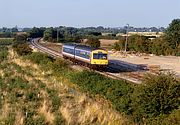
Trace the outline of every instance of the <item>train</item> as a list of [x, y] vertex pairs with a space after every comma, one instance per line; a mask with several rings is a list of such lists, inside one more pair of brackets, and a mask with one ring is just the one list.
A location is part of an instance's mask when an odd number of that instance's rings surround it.
[[68, 59], [75, 63], [77, 63], [88, 67], [92, 69], [105, 69], [108, 65], [108, 52], [105, 50], [100, 48], [96, 48], [84, 45], [75, 44], [71, 43], [67, 43], [62, 45], [62, 54], [64, 59]]

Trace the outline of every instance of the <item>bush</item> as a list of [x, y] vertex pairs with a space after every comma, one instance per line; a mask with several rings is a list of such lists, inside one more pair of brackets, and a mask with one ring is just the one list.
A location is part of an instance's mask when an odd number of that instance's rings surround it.
[[64, 62], [65, 61], [61, 59], [57, 59], [54, 61], [53, 62], [51, 65], [51, 69], [53, 70], [54, 74], [54, 75], [58, 76], [59, 75], [64, 75], [66, 71], [67, 68], [68, 70], [68, 64]]
[[87, 71], [82, 71], [84, 72], [80, 72], [71, 74], [70, 79], [72, 82], [76, 84], [80, 87], [82, 91], [89, 92], [94, 95], [96, 95], [98, 94], [103, 96], [111, 101], [114, 107], [115, 108], [119, 111], [127, 112], [127, 113], [129, 112], [129, 108], [130, 102], [129, 94], [133, 92], [133, 86], [125, 81], [118, 80], [114, 80], [101, 75], [96, 73]]
[[32, 53], [32, 50], [27, 43], [17, 43], [13, 45], [13, 49], [17, 52], [18, 55], [22, 56], [27, 55]]
[[100, 43], [101, 44], [99, 40], [100, 39], [94, 38], [89, 38], [86, 43], [87, 44], [92, 47], [96, 47], [96, 48], [100, 47]]
[[160, 115], [169, 114], [175, 109], [178, 109], [180, 102], [179, 97], [180, 99], [180, 81], [176, 80], [171, 74], [165, 75], [166, 74], [161, 74], [158, 76], [150, 76], [146, 78], [144, 83], [135, 89], [135, 90], [132, 96], [134, 113], [135, 120], [137, 120], [138, 121], [143, 119], [144, 118], [154, 118], [160, 116]]
[[45, 54], [39, 52], [35, 52], [30, 55], [29, 55], [25, 57], [30, 60], [34, 63], [44, 66], [48, 66], [46, 65], [50, 63], [54, 60], [52, 58]]

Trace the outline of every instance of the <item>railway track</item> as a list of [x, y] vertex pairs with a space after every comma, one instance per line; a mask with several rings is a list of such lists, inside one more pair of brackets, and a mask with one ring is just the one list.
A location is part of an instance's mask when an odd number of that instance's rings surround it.
[[[107, 67], [107, 70], [102, 72], [100, 71], [95, 70], [95, 72], [96, 72], [103, 75], [114, 79], [118, 79], [120, 80], [124, 79], [124, 80], [132, 82], [136, 84], [141, 84], [142, 79], [142, 75], [138, 74], [139, 73], [129, 72], [122, 72], [126, 70], [128, 71], [131, 69], [127, 67], [129, 66], [122, 65], [118, 68], [114, 68], [112, 63], [111, 66]], [[40, 40], [38, 37], [37, 39], [33, 39], [30, 43], [32, 48], [35, 49], [35, 48], [39, 50], [38, 51], [45, 53], [54, 58], [60, 57], [61, 58], [63, 57], [62, 54], [52, 49], [45, 47], [44, 46], [39, 44], [38, 41]], [[87, 70], [87, 67], [83, 67], [86, 68]]]

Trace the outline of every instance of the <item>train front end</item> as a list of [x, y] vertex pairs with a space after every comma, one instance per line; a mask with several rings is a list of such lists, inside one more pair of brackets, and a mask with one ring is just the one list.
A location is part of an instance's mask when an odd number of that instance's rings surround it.
[[91, 65], [95, 65], [97, 67], [102, 68], [106, 68], [108, 65], [108, 52], [104, 50], [98, 49], [97, 50], [93, 50], [91, 54]]

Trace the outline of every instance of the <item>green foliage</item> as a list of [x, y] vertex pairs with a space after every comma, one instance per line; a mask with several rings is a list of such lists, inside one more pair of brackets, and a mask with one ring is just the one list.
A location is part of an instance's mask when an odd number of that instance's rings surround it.
[[87, 44], [92, 47], [98, 48], [99, 46], [100, 48], [100, 44], [101, 44], [99, 40], [100, 39], [94, 38], [89, 38], [86, 43]]
[[63, 74], [66, 69], [68, 69], [68, 64], [66, 63], [61, 59], [56, 59], [51, 66], [51, 68], [54, 72], [54, 73], [57, 77], [59, 74]]
[[179, 47], [180, 41], [180, 19], [174, 19], [169, 25], [169, 26], [166, 31], [166, 35], [167, 41], [168, 41], [170, 46], [174, 49], [177, 49], [178, 45]]
[[[50, 69], [52, 66], [52, 62], [53, 64], [54, 60], [51, 56], [50, 58], [47, 54], [44, 54], [39, 52], [35, 52], [31, 54], [26, 56], [26, 59], [28, 59], [32, 61], [32, 62], [37, 64], [41, 66], [41, 68], [42, 66], [45, 71], [51, 70]], [[56, 70], [58, 70], [57, 68]]]
[[0, 38], [13, 38], [14, 37], [14, 33], [10, 32], [0, 32]]
[[[27, 73], [30, 72], [24, 69], [24, 67], [21, 67], [16, 64], [12, 63], [2, 63], [4, 64], [0, 64], [0, 68], [5, 72], [3, 73], [8, 75], [4, 75], [2, 79], [0, 75], [0, 117], [3, 115], [1, 111], [1, 110], [3, 106], [8, 104], [7, 117], [3, 119], [0, 119], [0, 124], [7, 124], [11, 125], [15, 124], [16, 116], [17, 114], [21, 113], [21, 117], [23, 117], [23, 124], [28, 125], [45, 125], [50, 124], [47, 120], [45, 116], [43, 114], [39, 113], [40, 106], [42, 106], [44, 100], [48, 101], [47, 105], [48, 105], [49, 109], [55, 117], [54, 124], [65, 124], [65, 121], [59, 111], [59, 109], [61, 105], [61, 99], [59, 96], [59, 92], [56, 88], [52, 87], [48, 88], [44, 82], [34, 79], [30, 82], [23, 78], [24, 74], [25, 75], [29, 77]], [[54, 63], [52, 62], [56, 60], [51, 60], [47, 55], [40, 59], [43, 59], [43, 61], [39, 62], [39, 65], [43, 65], [43, 67], [46, 66], [42, 63], [47, 61]], [[45, 97], [41, 95], [41, 91], [47, 92], [48, 95]], [[24, 58], [29, 56], [31, 55], [26, 55], [28, 56], [24, 56]], [[31, 76], [32, 77], [35, 75]]]
[[166, 114], [170, 114], [174, 109], [178, 109], [179, 105], [180, 107], [180, 102], [179, 97], [180, 99], [180, 92], [179, 94], [180, 88], [180, 81], [176, 80], [172, 75], [168, 74], [169, 75], [161, 74], [158, 76], [150, 76], [145, 79], [144, 83], [136, 88], [132, 96], [133, 103], [132, 104], [134, 111], [133, 115], [138, 122], [144, 118], [150, 118], [155, 117], [153, 118]]
[[6, 47], [1, 47], [0, 45], [0, 62], [1, 62], [7, 59], [8, 53], [8, 48]]
[[33, 27], [29, 32], [29, 36], [30, 38], [34, 38], [43, 37], [43, 34], [46, 28], [43, 27], [39, 28]]
[[[174, 55], [179, 56], [180, 54], [180, 19], [177, 19], [173, 20], [167, 29], [164, 36], [159, 37], [161, 38], [156, 38], [152, 40], [149, 40], [148, 37], [135, 35], [134, 36], [130, 36], [128, 37], [128, 41], [127, 50], [132, 51], [146, 53], [152, 53], [158, 55]], [[113, 47], [114, 49], [119, 51], [120, 50], [124, 50], [124, 46], [125, 46], [124, 40], [120, 40], [120, 42], [116, 43], [115, 44]]]
[[21, 56], [31, 54], [32, 53], [32, 49], [29, 47], [28, 43], [24, 43], [20, 44], [22, 43], [17, 43], [13, 45], [13, 49], [17, 52], [17, 54]]
[[7, 117], [4, 122], [5, 124], [6, 125], [14, 125], [15, 119], [15, 115], [16, 117], [15, 113], [11, 113], [13, 112], [9, 113]]
[[18, 35], [19, 34], [15, 35], [14, 41], [15, 40], [17, 42], [21, 42], [22, 43], [26, 41], [28, 36], [26, 35], [28, 34], [20, 34]]
[[9, 38], [5, 39], [0, 39], [0, 46], [5, 46], [10, 45], [14, 43], [14, 40], [12, 39], [7, 39]]
[[63, 118], [61, 113], [56, 113], [56, 115], [54, 123], [56, 125], [65, 125], [65, 120]]
[[88, 35], [99, 36], [103, 35], [100, 33], [102, 32], [89, 32]]
[[47, 90], [48, 95], [49, 93], [49, 98], [52, 102], [52, 105], [51, 112], [59, 111], [58, 110], [61, 104], [61, 100], [59, 96], [58, 95], [57, 91], [56, 90], [48, 89]]
[[[67, 66], [65, 62], [59, 59], [55, 60], [50, 58], [46, 55], [39, 53], [32, 53], [34, 54], [28, 55], [29, 59], [38, 64], [42, 66], [43, 69], [45, 69], [45, 65], [47, 70], [52, 70], [52, 75], [58, 76], [62, 76], [62, 71], [66, 76], [72, 83], [77, 84], [82, 91], [89, 93], [95, 96], [99, 95], [111, 101], [113, 106], [117, 111], [122, 112], [127, 115], [139, 124], [148, 124], [171, 123], [171, 122], [175, 124], [178, 123], [178, 115], [177, 111], [180, 105], [180, 94], [178, 93], [180, 90], [180, 82], [176, 79], [175, 79], [173, 75], [166, 74], [161, 74], [158, 76], [151, 75], [146, 78], [142, 85], [135, 86], [125, 81], [119, 80], [114, 80], [93, 72], [86, 71], [78, 72], [73, 71], [69, 72], [68, 68], [62, 68]], [[45, 88], [48, 94], [49, 101], [50, 99], [52, 103], [51, 112], [57, 113], [61, 103], [61, 99], [60, 99], [56, 90], [49, 89]], [[61, 121], [61, 115], [56, 117], [54, 122]]]
[[147, 124], [154, 125], [179, 125], [180, 123], [180, 116], [179, 118], [180, 114], [180, 107], [179, 109], [172, 111], [171, 114], [166, 115], [162, 115], [155, 118], [149, 118], [146, 122]]
[[44, 32], [44, 40], [51, 41], [52, 41], [55, 36], [56, 36], [54, 31], [53, 28], [47, 28]]
[[86, 92], [90, 92], [91, 94], [95, 95], [99, 94], [110, 100], [113, 104], [113, 105], [118, 111], [129, 112], [127, 108], [129, 107], [130, 102], [127, 97], [128, 97], [129, 94], [133, 92], [133, 86], [124, 81], [109, 79], [111, 78], [107, 78], [99, 74], [92, 72], [86, 71], [82, 71], [84, 72], [80, 72], [71, 75], [70, 80], [74, 83], [78, 85], [81, 89], [82, 90]]

